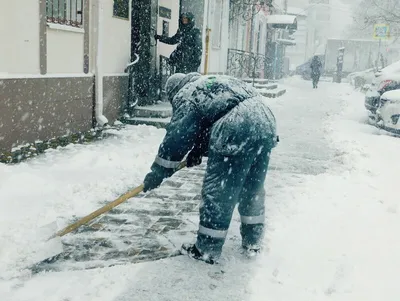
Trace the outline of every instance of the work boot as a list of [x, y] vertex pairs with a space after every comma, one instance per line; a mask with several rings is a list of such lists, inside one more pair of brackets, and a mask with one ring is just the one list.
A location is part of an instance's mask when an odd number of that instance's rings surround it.
[[261, 252], [261, 247], [258, 245], [242, 245], [242, 247], [246, 256], [251, 257], [253, 257], [257, 255]]
[[203, 261], [209, 264], [213, 264], [217, 263], [215, 259], [205, 254], [201, 254], [201, 253], [197, 248], [195, 244], [183, 244], [181, 248], [181, 252], [182, 254], [186, 254], [190, 257], [194, 259]]

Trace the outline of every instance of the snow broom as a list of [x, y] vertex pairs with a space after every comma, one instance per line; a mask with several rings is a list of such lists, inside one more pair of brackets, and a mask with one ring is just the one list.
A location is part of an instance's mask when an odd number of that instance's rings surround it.
[[[60, 230], [56, 232], [57, 228], [57, 224], [56, 222], [43, 226], [41, 232], [42, 237], [44, 242], [40, 249], [45, 251], [41, 253], [35, 252], [35, 258], [34, 262], [42, 262], [50, 259], [55, 257], [60, 254], [64, 252], [63, 247], [61, 240], [61, 237], [71, 232], [88, 223], [97, 217], [111, 210], [129, 199], [134, 197], [143, 191], [144, 184], [141, 185], [127, 192], [119, 197], [115, 200], [109, 203], [95, 211], [73, 223]], [[177, 171], [185, 167], [187, 162], [183, 160], [176, 170]]]

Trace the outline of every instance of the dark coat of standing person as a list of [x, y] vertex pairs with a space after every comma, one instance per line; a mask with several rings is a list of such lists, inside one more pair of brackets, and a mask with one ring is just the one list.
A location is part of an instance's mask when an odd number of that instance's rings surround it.
[[314, 56], [312, 60], [310, 65], [311, 71], [311, 76], [313, 83], [313, 88], [318, 88], [318, 83], [321, 75], [322, 65], [320, 58], [318, 56]]
[[160, 186], [163, 180], [173, 175], [187, 154], [187, 166], [190, 167], [201, 164], [203, 155], [208, 157], [202, 190], [202, 203], [200, 207], [200, 222], [196, 243], [183, 245], [181, 249], [191, 257], [212, 264], [220, 258], [234, 209], [237, 204], [241, 219], [240, 231], [244, 250], [253, 254], [260, 251], [264, 231], [265, 209], [265, 195], [264, 184], [269, 164], [271, 152], [277, 143], [276, 122], [274, 115], [266, 104], [264, 98], [252, 87], [240, 80], [229, 76], [201, 75], [197, 73], [182, 74], [178, 73], [171, 76], [167, 81], [165, 88], [173, 109], [173, 115], [150, 172], [146, 175], [144, 182], [144, 191], [148, 191]]
[[202, 44], [201, 33], [199, 29], [195, 27], [194, 14], [188, 12], [181, 14], [179, 21], [179, 27], [177, 33], [171, 37], [155, 35], [155, 39], [167, 44], [172, 45], [178, 44], [175, 50], [171, 54], [169, 60], [170, 64], [175, 67], [175, 73], [184, 73], [197, 72], [201, 63], [202, 53]]

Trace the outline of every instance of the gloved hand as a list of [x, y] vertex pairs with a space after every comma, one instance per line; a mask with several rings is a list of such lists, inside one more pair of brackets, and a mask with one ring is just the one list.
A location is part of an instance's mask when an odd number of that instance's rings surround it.
[[169, 177], [174, 173], [174, 169], [172, 169], [166, 168], [161, 166], [156, 163], [153, 163], [151, 167], [151, 172], [148, 173], [143, 181], [144, 187], [143, 191], [146, 192], [150, 190], [152, 190], [160, 186], [162, 182], [164, 179]]
[[144, 186], [143, 191], [146, 192], [150, 190], [152, 190], [160, 186], [164, 178], [157, 173], [153, 171], [147, 174], [143, 182]]
[[202, 155], [196, 152], [192, 151], [188, 154], [187, 159], [187, 167], [193, 167], [201, 164], [202, 162]]
[[157, 34], [154, 35], [155, 40], [161, 39], [160, 38], [161, 36]]

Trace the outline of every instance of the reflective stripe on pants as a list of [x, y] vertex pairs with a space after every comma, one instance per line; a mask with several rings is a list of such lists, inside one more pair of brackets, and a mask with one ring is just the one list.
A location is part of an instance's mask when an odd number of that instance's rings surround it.
[[213, 238], [218, 238], [225, 239], [228, 231], [226, 230], [218, 230], [207, 228], [203, 226], [202, 227], [200, 224], [198, 233], [201, 234], [209, 236]]
[[263, 224], [265, 220], [265, 215], [263, 214], [264, 215], [252, 216], [241, 216], [241, 223], [246, 224], [250, 224], [248, 225], [255, 224]]

